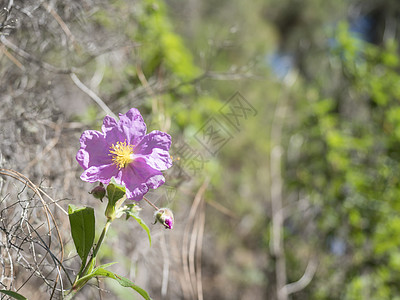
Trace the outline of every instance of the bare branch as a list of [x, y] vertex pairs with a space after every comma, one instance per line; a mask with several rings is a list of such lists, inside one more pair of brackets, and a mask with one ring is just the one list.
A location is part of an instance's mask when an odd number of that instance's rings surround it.
[[101, 107], [106, 113], [107, 114], [117, 120], [118, 119], [116, 115], [112, 112], [100, 97], [95, 94], [97, 93], [95, 93], [80, 81], [78, 77], [77, 77], [75, 73], [70, 73], [70, 76], [72, 80], [76, 85], [79, 88], [85, 93]]
[[271, 151], [270, 157], [271, 199], [272, 215], [271, 238], [270, 247], [271, 245], [271, 251], [274, 255], [276, 259], [275, 274], [276, 272], [276, 282], [277, 300], [287, 300], [288, 296], [283, 288], [286, 284], [287, 277], [286, 270], [286, 263], [284, 247], [283, 232], [284, 219], [283, 212], [283, 200], [282, 191], [283, 181], [281, 173], [281, 158], [282, 154], [281, 139], [282, 129], [286, 110], [286, 106], [278, 102], [275, 112], [271, 132], [271, 140], [274, 146]]
[[8, 40], [4, 35], [0, 35], [0, 41], [3, 45], [12, 50], [18, 55], [26, 60], [35, 64], [51, 72], [55, 73], [64, 74], [68, 74], [76, 71], [75, 68], [67, 69], [59, 68], [52, 65], [48, 63], [42, 61], [36, 58], [30, 54], [21, 49], [17, 46]]
[[289, 295], [300, 291], [306, 287], [312, 280], [316, 272], [318, 265], [316, 257], [312, 257], [309, 262], [303, 275], [298, 281], [285, 285], [284, 288], [286, 290], [286, 294]]
[[5, 46], [1, 44], [0, 49], [9, 59], [10, 60], [19, 68], [24, 71], [25, 69], [25, 67], [8, 51], [7, 50]]
[[77, 49], [77, 46], [75, 38], [68, 27], [56, 11], [50, 6], [46, 3], [44, 2], [40, 3], [47, 9], [57, 22], [60, 26], [66, 35], [70, 40], [76, 49]]

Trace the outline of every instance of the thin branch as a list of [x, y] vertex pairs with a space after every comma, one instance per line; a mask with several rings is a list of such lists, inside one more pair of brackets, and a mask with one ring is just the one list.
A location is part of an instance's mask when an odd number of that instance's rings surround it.
[[72, 72], [75, 72], [75, 68], [67, 69], [59, 68], [52, 65], [48, 63], [42, 61], [36, 58], [30, 54], [21, 49], [17, 46], [8, 40], [4, 35], [0, 35], [0, 41], [3, 45], [12, 50], [18, 55], [26, 60], [35, 64], [51, 72], [55, 73], [64, 74], [68, 74]]
[[190, 80], [186, 81], [179, 82], [178, 84], [172, 85], [168, 83], [161, 86], [152, 88], [150, 87], [157, 84], [156, 80], [154, 83], [151, 79], [148, 79], [148, 85], [141, 88], [137, 88], [131, 93], [126, 97], [130, 98], [140, 99], [148, 94], [148, 88], [152, 89], [153, 95], [171, 93], [178, 91], [182, 87], [190, 85], [194, 85], [206, 79], [223, 80], [227, 81], [229, 80], [254, 79], [263, 79], [263, 77], [256, 75], [248, 73], [240, 74], [236, 73], [207, 71]]
[[[38, 187], [29, 181], [21, 179], [20, 177], [25, 178], [27, 177], [22, 177], [23, 175], [13, 170], [9, 169], [0, 168], [0, 174], [11, 177], [18, 180], [22, 183], [25, 184], [37, 194], [41, 197], [40, 193], [41, 193], [47, 197], [54, 204], [66, 215], [68, 215], [68, 213], [53, 199], [39, 187]], [[43, 199], [42, 203], [45, 203]]]
[[113, 113], [100, 97], [79, 80], [75, 73], [71, 72], [70, 76], [75, 85], [85, 93], [101, 107], [106, 113], [108, 115], [112, 117], [117, 120], [118, 120], [117, 116]]
[[313, 256], [310, 260], [302, 277], [297, 281], [286, 285], [284, 288], [285, 289], [287, 294], [289, 295], [302, 290], [311, 282], [316, 272], [318, 266], [317, 259]]
[[[272, 214], [271, 239], [270, 245], [271, 251], [275, 257], [276, 261], [275, 267], [276, 287], [276, 296], [278, 300], [288, 300], [288, 295], [286, 287], [287, 281], [286, 263], [283, 230], [285, 217], [283, 207], [283, 180], [281, 172], [282, 164], [282, 156], [283, 152], [282, 143], [282, 133], [287, 111], [287, 106], [285, 103], [286, 98], [283, 98], [283, 101], [278, 101], [276, 105], [271, 128], [271, 142], [273, 146], [270, 155], [270, 190]], [[286, 76], [285, 83], [288, 88], [292, 86], [296, 79], [296, 74], [291, 72], [290, 76]], [[284, 96], [287, 97], [285, 93]]]
[[37, 155], [34, 159], [30, 161], [24, 169], [23, 172], [26, 173], [30, 168], [36, 164], [52, 149], [56, 146], [58, 142], [61, 135], [62, 130], [62, 126], [63, 125], [59, 124], [58, 125], [55, 129], [55, 137], [48, 142], [48, 143], [41, 153]]
[[281, 171], [281, 158], [282, 154], [281, 139], [282, 130], [286, 108], [285, 106], [278, 102], [276, 107], [271, 130], [271, 140], [274, 146], [271, 151], [270, 158], [270, 176], [271, 180], [270, 185], [272, 215], [271, 238], [271, 251], [274, 255], [276, 259], [275, 271], [276, 281], [276, 294], [278, 300], [288, 300], [288, 295], [284, 288], [287, 282], [286, 265], [283, 234], [283, 230], [284, 220], [282, 207], [283, 207], [282, 185], [283, 186]]
[[247, 73], [235, 73], [227, 72], [223, 73], [208, 71], [206, 74], [208, 78], [210, 78], [216, 80], [223, 80], [221, 81], [234, 80], [253, 79], [260, 79], [260, 80], [264, 79], [264, 77], [250, 73], [246, 72]]
[[203, 295], [202, 274], [202, 263], [201, 265], [202, 251], [203, 240], [205, 225], [205, 202], [203, 198], [203, 200], [200, 209], [199, 217], [198, 219], [199, 229], [196, 244], [197, 245], [196, 250], [196, 281], [198, 300], [203, 300]]
[[213, 199], [208, 199], [207, 202], [207, 204], [211, 206], [217, 210], [221, 213], [230, 217], [234, 219], [238, 219], [238, 216], [231, 210], [222, 205], [216, 201], [212, 200]]
[[[51, 233], [52, 229], [50, 223], [50, 217], [53, 223], [56, 233], [57, 238], [58, 238], [61, 250], [60, 260], [57, 259], [63, 269], [62, 263], [64, 258], [64, 247], [59, 228], [56, 222], [55, 223], [55, 218], [53, 214], [49, 208], [47, 203], [44, 200], [37, 186], [31, 182], [29, 178], [18, 172], [10, 169], [6, 169], [0, 168], [0, 174], [2, 174], [16, 179], [23, 183], [27, 186], [33, 191], [37, 194], [40, 200], [43, 205], [44, 210], [47, 224], [48, 228], [48, 247], [45, 243], [45, 246], [50, 250], [42, 257], [42, 262], [49, 253], [54, 261], [55, 256], [50, 251], [52, 239]], [[59, 273], [57, 273], [56, 279], [54, 283], [54, 289], [55, 289], [61, 277]], [[38, 237], [42, 240], [40, 236]], [[32, 225], [28, 223], [28, 225]], [[60, 270], [57, 268], [58, 271]]]
[[43, 2], [41, 3], [45, 9], [47, 9], [60, 26], [66, 35], [70, 40], [74, 46], [74, 47], [77, 51], [77, 46], [74, 35], [73, 35], [68, 27], [56, 11], [50, 6], [47, 3]]
[[[45, 214], [48, 231], [47, 235], [48, 239], [47, 245], [37, 231], [33, 227], [29, 222], [25, 223], [30, 226], [30, 227], [37, 235], [41, 242], [42, 243], [36, 243], [47, 251], [41, 258], [40, 262], [36, 260], [35, 249], [32, 243], [33, 258], [36, 263], [36, 266], [39, 266], [45, 259], [47, 255], [50, 255], [55, 265], [57, 272], [57, 276], [55, 280], [52, 289], [52, 296], [56, 290], [58, 283], [60, 283], [62, 288], [63, 284], [59, 266], [64, 269], [62, 264], [64, 256], [64, 247], [59, 228], [56, 222], [55, 223], [55, 218], [48, 205], [44, 200], [42, 196], [42, 191], [35, 185], [31, 182], [29, 178], [18, 172], [10, 169], [6, 169], [0, 168], [0, 174], [13, 178], [19, 181], [25, 185], [23, 186], [29, 188], [38, 196], [40, 200], [43, 205], [43, 209]], [[52, 234], [53, 229], [55, 230], [57, 238], [59, 242], [60, 248], [60, 260], [51, 252]], [[44, 280], [46, 284], [51, 285], [43, 274], [40, 273], [39, 269], [35, 269], [35, 272]], [[26, 214], [22, 216], [21, 222], [27, 218]], [[53, 224], [53, 228], [50, 222], [50, 217]], [[31, 236], [30, 230], [28, 227], [29, 236]], [[19, 227], [22, 227], [22, 223], [21, 223]], [[50, 199], [50, 196], [45, 195]], [[66, 274], [68, 278], [69, 280], [68, 274]], [[22, 288], [23, 284], [20, 288], [18, 289]]]
[[7, 57], [10, 60], [19, 68], [24, 71], [25, 69], [25, 67], [9, 52], [4, 45], [1, 45], [0, 49]]
[[13, 2], [15, 2], [13, 0], [9, 0], [8, 7], [7, 6], [7, 11], [10, 12], [13, 6]]
[[31, 224], [27, 222], [27, 223], [36, 234], [41, 243], [37, 242], [35, 243], [39, 246], [46, 250], [46, 253], [49, 253], [51, 258], [53, 261], [56, 267], [57, 271], [58, 274], [57, 279], [55, 282], [55, 287], [57, 283], [59, 277], [61, 278], [60, 270], [58, 267], [59, 265], [66, 275], [68, 280], [70, 283], [71, 284], [73, 283], [70, 277], [69, 276], [67, 271], [63, 265], [62, 260], [63, 256], [60, 261], [51, 251], [50, 248], [45, 242], [37, 231]]

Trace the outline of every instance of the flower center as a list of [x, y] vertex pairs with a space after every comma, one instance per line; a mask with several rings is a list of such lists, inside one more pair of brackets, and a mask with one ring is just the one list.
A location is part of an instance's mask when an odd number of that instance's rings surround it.
[[130, 163], [133, 161], [133, 146], [129, 144], [127, 144], [125, 139], [124, 143], [119, 141], [114, 145], [113, 143], [110, 149], [110, 155], [112, 156], [112, 160], [115, 165], [120, 169], [124, 168]]

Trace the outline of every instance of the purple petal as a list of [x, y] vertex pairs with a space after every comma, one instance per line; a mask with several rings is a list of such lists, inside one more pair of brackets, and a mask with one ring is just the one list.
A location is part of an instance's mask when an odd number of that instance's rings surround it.
[[126, 194], [128, 199], [141, 200], [146, 193], [148, 192], [149, 188], [155, 189], [162, 185], [165, 181], [164, 177], [161, 172], [152, 168], [146, 164], [145, 160], [141, 159], [136, 159], [135, 161], [126, 167], [122, 173], [122, 181], [126, 188]]
[[108, 165], [96, 166], [92, 166], [84, 171], [80, 177], [83, 180], [89, 182], [94, 182], [99, 181], [103, 183], [104, 184], [108, 184], [113, 176], [118, 177], [118, 173], [119, 171], [114, 164], [110, 164]]
[[112, 162], [112, 158], [108, 155], [109, 151], [109, 147], [105, 139], [104, 135], [100, 132], [92, 130], [84, 131], [80, 138], [81, 147], [76, 156], [78, 163], [85, 169], [86, 169], [92, 166], [98, 166], [108, 164]]
[[106, 116], [103, 123], [102, 129], [104, 133], [106, 142], [109, 149], [112, 145], [115, 145], [118, 141], [123, 142], [127, 139], [126, 135], [120, 130], [120, 126], [119, 125], [113, 118]]
[[173, 223], [172, 219], [168, 217], [167, 219], [166, 217], [165, 223], [166, 227], [170, 229], [173, 229]]
[[168, 152], [170, 148], [171, 144], [171, 137], [167, 134], [163, 132], [159, 131], [153, 131], [146, 135], [134, 149], [135, 157], [142, 157], [151, 168], [158, 170], [166, 170], [172, 166], [172, 161]]
[[109, 150], [111, 146], [116, 144], [118, 141], [121, 142], [127, 141], [127, 138], [125, 134], [124, 133], [120, 131], [119, 127], [113, 127], [115, 128], [110, 128], [105, 134], [105, 139]]
[[120, 120], [118, 124], [119, 132], [124, 135], [124, 139], [126, 139], [127, 143], [133, 145], [137, 145], [146, 133], [147, 128], [139, 111], [135, 108], [131, 108], [126, 114], [119, 114]]
[[113, 118], [107, 115], [104, 119], [103, 122], [102, 129], [103, 133], [105, 133], [109, 131], [118, 126], [117, 121]]

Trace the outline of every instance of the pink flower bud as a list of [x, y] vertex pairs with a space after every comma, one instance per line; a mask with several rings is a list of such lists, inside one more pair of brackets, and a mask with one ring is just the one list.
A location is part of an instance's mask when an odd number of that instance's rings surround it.
[[166, 229], [172, 229], [174, 224], [174, 219], [173, 214], [171, 210], [167, 208], [160, 208], [160, 209], [156, 211], [154, 215], [156, 219], [154, 224], [158, 222], [157, 221], [164, 225]]

